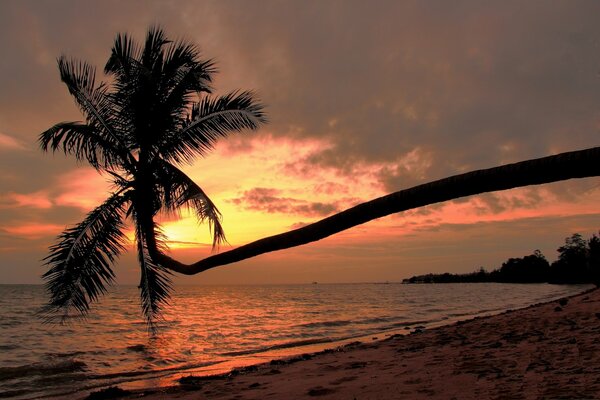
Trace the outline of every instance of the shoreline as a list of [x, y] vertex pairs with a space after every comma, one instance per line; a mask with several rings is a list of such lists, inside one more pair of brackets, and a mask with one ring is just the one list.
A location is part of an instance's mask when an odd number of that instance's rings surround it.
[[398, 334], [372, 342], [354, 342], [338, 347], [281, 359], [276, 358], [265, 363], [235, 369], [229, 373], [207, 376], [193, 376], [188, 373], [180, 385], [130, 391], [126, 397], [111, 397], [108, 390], [103, 398], [188, 399], [213, 399], [312, 398], [316, 396], [330, 399], [375, 398], [455, 398], [460, 399], [493, 398], [565, 398], [596, 398], [600, 396], [600, 367], [595, 367], [594, 362], [600, 355], [600, 344], [595, 343], [600, 330], [600, 290], [592, 289], [575, 295], [489, 316], [481, 316], [405, 335]]

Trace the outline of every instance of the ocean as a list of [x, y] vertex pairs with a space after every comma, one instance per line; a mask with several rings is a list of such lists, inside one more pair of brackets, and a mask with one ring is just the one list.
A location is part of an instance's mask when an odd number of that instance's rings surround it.
[[360, 284], [250, 285], [244, 286], [177, 286], [157, 336], [150, 336], [140, 312], [138, 293], [136, 286], [117, 286], [94, 307], [86, 320], [65, 326], [45, 325], [35, 315], [45, 300], [44, 287], [36, 285], [0, 285], [0, 398], [29, 399], [56, 396], [83, 397], [89, 392], [116, 385], [128, 389], [172, 385], [179, 376], [222, 373], [234, 367], [264, 362], [275, 358], [332, 348], [345, 342], [377, 340], [396, 333], [409, 333], [417, 327], [429, 328], [476, 316], [496, 313], [581, 292], [589, 287], [585, 285], [511, 284], [456, 284], [408, 285], [396, 283]]

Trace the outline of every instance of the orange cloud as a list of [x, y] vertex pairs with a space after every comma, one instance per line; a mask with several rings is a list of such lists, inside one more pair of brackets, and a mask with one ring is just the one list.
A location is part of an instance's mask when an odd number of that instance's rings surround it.
[[[320, 164], [311, 163], [311, 156], [322, 152], [328, 145], [327, 141], [273, 138], [267, 135], [237, 140], [232, 151], [227, 141], [207, 158], [199, 161], [197, 165], [186, 167], [186, 171], [209, 195], [223, 214], [223, 223], [230, 245], [235, 246], [305, 225], [334, 212], [338, 212], [351, 206], [421, 182], [431, 162], [431, 154], [418, 147], [391, 162], [357, 162], [347, 171]], [[338, 244], [348, 240], [375, 240], [387, 236], [401, 236], [450, 224], [467, 225], [485, 222], [511, 221], [534, 217], [576, 215], [597, 212], [597, 204], [600, 199], [600, 189], [593, 187], [576, 201], [556, 193], [564, 193], [564, 183], [519, 189], [468, 198], [409, 211], [374, 221], [327, 239]], [[173, 242], [207, 244], [211, 241], [207, 226], [199, 226], [193, 215], [184, 214], [182, 219], [165, 221], [165, 231]], [[231, 152], [236, 153], [233, 163]]]
[[49, 194], [44, 190], [36, 192], [27, 194], [22, 194], [11, 192], [4, 196], [0, 198], [6, 207], [29, 207], [41, 209], [46, 209], [51, 208], [53, 204], [49, 197]]
[[0, 134], [0, 149], [13, 150], [25, 150], [26, 148], [21, 141], [18, 140], [11, 136], [1, 133]]
[[91, 168], [78, 168], [63, 175], [58, 179], [57, 190], [61, 193], [55, 198], [54, 203], [59, 206], [74, 207], [87, 211], [91, 210], [103, 202], [108, 196], [110, 185], [98, 172]]
[[334, 202], [329, 203], [317, 202], [311, 202], [306, 200], [287, 197], [280, 197], [281, 191], [273, 188], [254, 188], [245, 191], [241, 197], [235, 198], [230, 200], [233, 204], [240, 205], [248, 210], [262, 211], [266, 213], [280, 213], [316, 217], [322, 217], [333, 213], [339, 210], [339, 206]]
[[[309, 175], [290, 170], [290, 165], [301, 166], [309, 155], [328, 147], [325, 140], [277, 138], [267, 135], [255, 136], [239, 136], [232, 147], [228, 141], [222, 142], [210, 156], [183, 170], [203, 188], [223, 214], [223, 224], [230, 244], [238, 245], [286, 230], [291, 226], [309, 217], [315, 219], [371, 198], [384, 194], [380, 185], [374, 184], [370, 169], [365, 168], [365, 174], [344, 176], [331, 168], [312, 168]], [[192, 232], [208, 232], [208, 227], [199, 227], [195, 219], [184, 215], [183, 219], [170, 225], [171, 233], [178, 230]], [[208, 235], [201, 238], [179, 237], [179, 241], [211, 243]], [[277, 217], [273, 218], [272, 212], [277, 212]]]
[[43, 237], [52, 235], [56, 235], [62, 231], [66, 227], [62, 225], [46, 223], [25, 223], [20, 225], [5, 226], [0, 229], [8, 234], [18, 236], [29, 239], [35, 239]]

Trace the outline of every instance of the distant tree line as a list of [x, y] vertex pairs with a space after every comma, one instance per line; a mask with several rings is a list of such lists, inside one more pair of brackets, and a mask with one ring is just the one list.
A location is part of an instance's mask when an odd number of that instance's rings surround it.
[[465, 274], [452, 274], [448, 273], [419, 275], [404, 280], [403, 283], [454, 283], [487, 282], [518, 283], [540, 283], [569, 284], [592, 283], [600, 287], [600, 237], [594, 234], [587, 240], [583, 238], [581, 234], [576, 233], [565, 239], [564, 245], [558, 248], [558, 259], [551, 264], [547, 260], [539, 250], [535, 250], [533, 254], [520, 258], [511, 258], [502, 264], [501, 268], [488, 272], [482, 267], [477, 271]]

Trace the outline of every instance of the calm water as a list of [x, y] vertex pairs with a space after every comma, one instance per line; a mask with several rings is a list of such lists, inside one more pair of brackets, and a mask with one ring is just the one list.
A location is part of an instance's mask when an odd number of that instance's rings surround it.
[[491, 313], [552, 299], [582, 291], [587, 286], [484, 284], [406, 285], [396, 284], [316, 284], [310, 285], [217, 286], [177, 287], [159, 337], [150, 337], [140, 316], [137, 287], [116, 287], [91, 314], [87, 321], [69, 326], [51, 326], [42, 324], [34, 315], [44, 301], [44, 287], [29, 285], [0, 285], [0, 398], [22, 399], [74, 393], [81, 397], [91, 390], [117, 384], [123, 387], [142, 387], [172, 384], [176, 377], [193, 373], [207, 374], [225, 371], [234, 366], [260, 362], [279, 356], [302, 353], [332, 346], [338, 341], [375, 336], [382, 338], [394, 331], [408, 332], [407, 327], [440, 325], [479, 314]]

